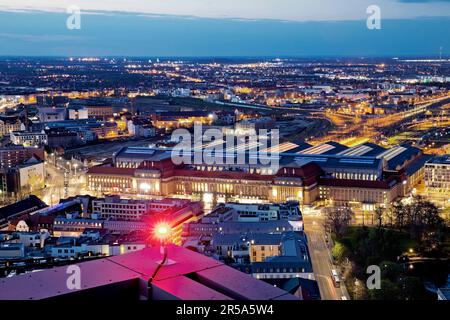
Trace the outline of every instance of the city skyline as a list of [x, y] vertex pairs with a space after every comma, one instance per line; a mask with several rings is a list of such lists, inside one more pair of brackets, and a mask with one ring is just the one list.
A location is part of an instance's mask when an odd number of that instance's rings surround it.
[[[356, 301], [400, 301], [423, 309], [423, 302], [450, 299], [450, 5], [450, 0], [201, 0], [17, 0], [0, 2], [0, 301], [92, 302], [105, 319], [103, 301], [138, 302], [150, 301], [150, 313], [160, 314], [159, 305], [167, 315], [208, 317], [212, 315], [249, 316], [267, 315], [288, 319], [295, 313], [305, 317], [304, 306], [312, 305], [314, 317], [327, 308], [334, 316], [354, 314]], [[354, 300], [348, 304], [297, 304], [299, 300]], [[173, 304], [152, 303], [163, 300], [178, 300]], [[80, 304], [83, 317], [91, 313]], [[338, 308], [352, 306], [349, 313]]]

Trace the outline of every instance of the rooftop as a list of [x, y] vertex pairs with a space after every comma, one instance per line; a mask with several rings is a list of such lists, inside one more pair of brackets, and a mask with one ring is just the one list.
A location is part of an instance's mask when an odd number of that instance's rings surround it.
[[21, 213], [28, 213], [48, 206], [35, 195], [31, 195], [27, 198], [1, 208], [0, 209], [0, 220], [7, 219]]
[[436, 156], [430, 159], [429, 160], [427, 163], [432, 164], [437, 164], [450, 165], [450, 155], [443, 155], [441, 156]]
[[[150, 294], [152, 300], [180, 299], [181, 300], [292, 300], [297, 298], [287, 292], [255, 279], [251, 276], [240, 272], [217, 261], [186, 249], [173, 245], [168, 245], [168, 258], [173, 263], [161, 267], [156, 274], [161, 256], [159, 247], [148, 248], [131, 253], [77, 264], [82, 274], [81, 283], [81, 289], [70, 290], [67, 285], [68, 267], [59, 267], [35, 273], [20, 275], [10, 278], [0, 280], [0, 300], [35, 300], [61, 298], [85, 301], [89, 299], [120, 299], [137, 300]], [[153, 275], [155, 275], [152, 285], [153, 290], [148, 293], [146, 284]]]

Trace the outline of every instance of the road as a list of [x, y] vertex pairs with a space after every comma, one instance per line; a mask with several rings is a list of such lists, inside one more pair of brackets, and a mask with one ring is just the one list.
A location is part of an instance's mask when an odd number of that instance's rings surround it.
[[66, 194], [64, 186], [64, 171], [70, 172], [68, 178], [67, 196], [74, 196], [80, 194], [86, 194], [88, 193], [85, 188], [85, 176], [84, 171], [78, 170], [75, 176], [75, 169], [67, 165], [66, 161], [58, 161], [56, 167], [50, 159], [45, 166], [46, 174], [48, 175], [46, 178], [46, 187], [43, 191], [41, 197], [47, 204], [52, 205], [59, 203], [61, 199], [65, 198]]
[[325, 240], [325, 234], [323, 226], [323, 219], [319, 216], [303, 216], [305, 231], [308, 238], [308, 245], [311, 257], [314, 272], [319, 288], [322, 300], [341, 300], [344, 295], [348, 300], [349, 298], [347, 292], [345, 289], [343, 284], [341, 282], [341, 288], [337, 288], [334, 286], [330, 276], [332, 269], [337, 269], [332, 264], [331, 259], [331, 255]]
[[441, 109], [450, 102], [450, 98], [446, 96], [424, 102], [425, 101], [411, 109], [406, 111], [374, 117], [367, 117], [360, 115], [351, 115], [339, 113], [335, 111], [327, 110], [323, 111], [323, 117], [327, 118], [332, 122], [336, 129], [330, 131], [324, 136], [317, 137], [307, 142], [315, 144], [323, 143], [331, 140], [346, 144], [356, 145], [359, 142], [371, 141], [376, 143], [378, 138], [382, 135], [389, 136], [392, 130], [414, 119], [414, 117], [429, 110]]

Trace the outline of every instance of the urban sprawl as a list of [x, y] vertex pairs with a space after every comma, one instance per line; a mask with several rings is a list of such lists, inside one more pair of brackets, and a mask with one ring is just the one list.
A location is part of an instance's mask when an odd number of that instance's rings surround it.
[[[450, 249], [450, 60], [441, 59], [236, 59], [80, 58], [1, 58], [0, 67], [0, 276], [3, 281], [0, 299], [53, 297], [64, 294], [59, 289], [29, 293], [17, 289], [25, 274], [37, 280], [54, 277], [49, 271], [76, 264], [94, 272], [118, 267], [107, 263], [126, 256], [130, 265], [144, 253], [157, 265], [163, 243], [152, 235], [156, 231], [167, 232], [168, 268], [179, 266], [185, 291], [161, 280], [155, 282], [154, 298], [205, 299], [267, 299], [278, 297], [309, 300], [386, 299], [447, 299], [449, 291], [448, 268]], [[202, 134], [211, 129], [227, 138], [184, 141], [200, 150], [223, 150], [213, 162], [189, 152], [182, 162], [172, 159], [180, 141], [177, 129], [192, 133], [200, 128]], [[366, 288], [367, 266], [380, 266], [383, 286], [380, 290]], [[256, 151], [276, 159], [276, 166], [252, 160]], [[270, 135], [266, 144], [252, 138], [262, 130]], [[195, 261], [203, 270], [193, 275], [188, 261]], [[256, 289], [251, 292], [237, 288], [237, 283]], [[229, 139], [242, 140], [243, 144], [229, 144]], [[126, 280], [117, 277], [113, 282], [121, 283]], [[240, 154], [244, 161], [234, 161]]]

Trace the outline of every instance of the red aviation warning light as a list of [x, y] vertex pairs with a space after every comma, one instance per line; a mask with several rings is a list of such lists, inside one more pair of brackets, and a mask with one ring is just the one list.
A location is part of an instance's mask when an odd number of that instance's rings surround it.
[[166, 222], [160, 222], [156, 224], [154, 228], [154, 237], [159, 240], [163, 242], [164, 242], [169, 238], [171, 231], [171, 226]]

